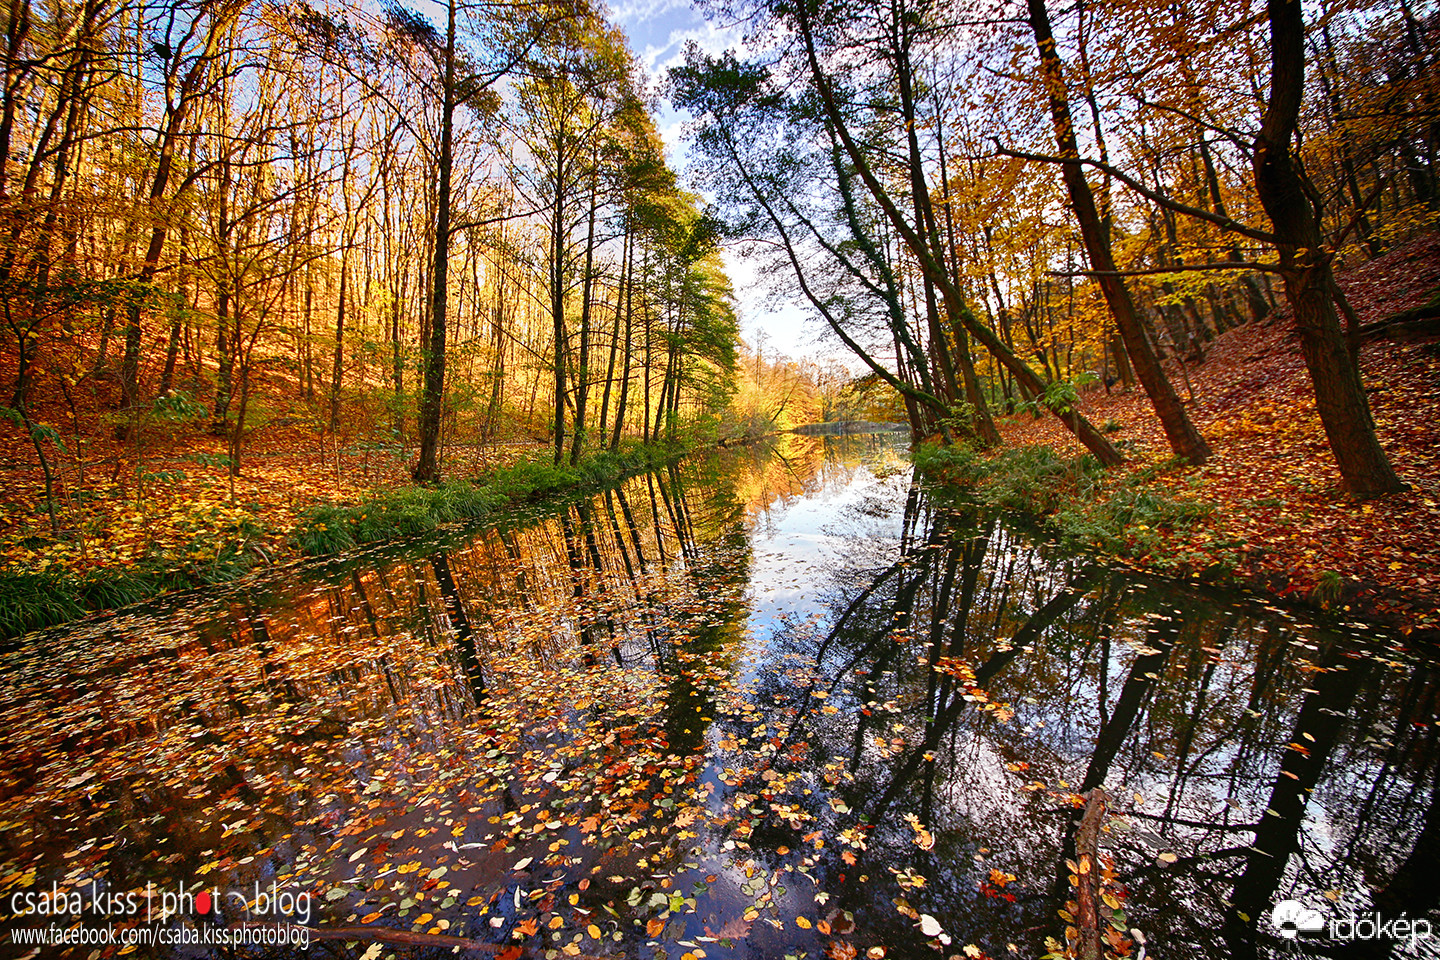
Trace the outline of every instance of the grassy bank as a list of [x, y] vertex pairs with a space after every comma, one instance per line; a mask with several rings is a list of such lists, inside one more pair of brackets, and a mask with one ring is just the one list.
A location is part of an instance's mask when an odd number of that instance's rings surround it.
[[92, 612], [128, 605], [172, 591], [225, 582], [248, 572], [260, 558], [241, 543], [224, 543], [203, 559], [165, 554], [130, 565], [100, 567], [82, 572], [54, 565], [38, 570], [17, 569], [0, 572], [0, 639], [7, 639], [34, 630], [64, 623]]
[[[586, 457], [577, 466], [553, 466], [546, 453], [435, 487], [390, 487], [373, 490], [349, 501], [324, 501], [299, 510], [292, 524], [270, 528], [243, 507], [215, 506], [194, 510], [195, 504], [176, 503], [167, 516], [180, 516], [187, 533], [118, 559], [97, 557], [99, 541], [92, 543], [88, 552], [67, 543], [38, 546], [33, 556], [0, 569], [0, 640], [63, 623], [91, 613], [139, 602], [168, 592], [231, 581], [257, 566], [301, 557], [329, 556], [352, 548], [425, 535], [446, 524], [483, 523], [521, 505], [585, 494], [678, 459], [691, 448], [683, 443], [644, 445], [634, 443]], [[157, 514], [137, 515], [135, 524], [158, 524]]]
[[679, 444], [633, 445], [591, 455], [575, 466], [557, 466], [547, 461], [530, 460], [495, 469], [481, 478], [456, 480], [436, 487], [412, 487], [377, 491], [354, 504], [321, 504], [301, 512], [293, 537], [295, 549], [304, 556], [325, 556], [355, 547], [422, 535], [450, 522], [478, 523], [514, 506], [595, 490], [658, 467], [684, 454], [688, 448]]
[[[926, 443], [915, 450], [916, 467], [941, 491], [1015, 516], [1036, 526], [1066, 549], [1089, 552], [1151, 573], [1243, 588], [1321, 610], [1368, 617], [1417, 638], [1439, 639], [1429, 607], [1416, 605], [1413, 597], [1364, 575], [1312, 564], [1277, 570], [1275, 564], [1297, 554], [1305, 560], [1319, 552], [1307, 514], [1298, 514], [1288, 540], [1248, 536], [1255, 512], [1285, 507], [1269, 500], [1215, 500], [1216, 484], [1205, 472], [1171, 459], [1106, 471], [1089, 455], [1065, 458], [1043, 445], [1018, 446], [985, 456], [962, 445], [947, 447]], [[1336, 501], [1331, 510], [1352, 510], [1368, 517], [1372, 507]]]
[[[1440, 471], [1440, 378], [1440, 339], [1431, 334], [1361, 338], [1359, 360], [1378, 438], [1409, 491], [1358, 501], [1345, 493], [1317, 408], [1288, 307], [1281, 305], [1266, 321], [1236, 326], [1205, 344], [1203, 360], [1185, 365], [1186, 410], [1214, 453], [1201, 467], [1183, 467], [1169, 460], [1169, 442], [1143, 389], [1083, 390], [1078, 408], [1122, 445], [1127, 463], [1097, 481], [1078, 467], [1068, 486], [1059, 477], [1019, 479], [1013, 485], [1032, 494], [1055, 534], [1148, 567], [1201, 572], [1233, 567], [1233, 581], [1261, 592], [1387, 623], [1403, 634], [1440, 643]], [[1426, 305], [1440, 281], [1440, 235], [1435, 233], [1338, 276], [1362, 328]], [[1003, 417], [997, 422], [1007, 447], [1045, 446], [1074, 455], [1079, 447], [1056, 418]], [[1191, 521], [1184, 514], [1209, 505], [1209, 513]], [[1132, 525], [1116, 524], [1132, 514]]]
[[1214, 505], [1156, 484], [1155, 479], [1177, 465], [1170, 460], [1129, 472], [1105, 471], [1091, 455], [1064, 459], [1047, 446], [1024, 446], [984, 457], [962, 444], [946, 447], [928, 443], [917, 448], [914, 459], [920, 471], [932, 479], [951, 486], [982, 505], [1032, 518], [1067, 549], [1091, 551], [1140, 564], [1162, 573], [1179, 576], [1198, 575], [1211, 580], [1227, 579], [1241, 563], [1240, 543], [1211, 538], [1196, 540], [1193, 533], [1214, 511]]

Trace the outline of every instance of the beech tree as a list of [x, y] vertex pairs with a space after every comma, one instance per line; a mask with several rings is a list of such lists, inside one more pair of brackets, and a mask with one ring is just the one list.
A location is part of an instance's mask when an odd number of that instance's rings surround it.
[[[937, 424], [954, 425], [957, 400], [971, 394], [965, 347], [973, 339], [993, 358], [990, 389], [1017, 387], [1025, 401], [1051, 405], [1102, 462], [1117, 463], [1119, 454], [1074, 410], [1071, 352], [1079, 342], [1103, 375], [1136, 376], [1145, 387], [1176, 456], [1201, 464], [1210, 454], [1164, 368], [1170, 362], [1189, 386], [1186, 364], [1202, 355], [1205, 341], [1237, 323], [1269, 314], [1266, 273], [1283, 277], [1315, 388], [1316, 406], [1348, 492], [1369, 497], [1400, 488], [1375, 435], [1359, 373], [1355, 333], [1341, 330], [1337, 308], [1348, 313], [1330, 264], [1387, 184], [1380, 174], [1367, 198], [1342, 163], [1341, 188], [1354, 204], [1348, 217], [1302, 171], [1295, 140], [1303, 119], [1305, 23], [1298, 3], [1257, 21], [1254, 11], [1201, 1], [1151, 18], [1130, 3], [1070, 8], [1069, 65], [1044, 0], [1027, 0], [1023, 19], [1004, 18], [970, 4], [889, 4], [878, 8], [831, 0], [751, 6], [753, 62], [698, 56], [674, 74], [679, 100], [703, 118], [696, 140], [732, 207], [737, 232], [774, 243], [813, 309], [906, 396], [919, 430], [927, 407]], [[960, 223], [956, 214], [975, 202], [964, 177], [992, 165], [997, 155], [1059, 169], [1089, 268], [1080, 269], [1064, 225], [1041, 224], [1052, 239], [1016, 251], [1027, 267], [996, 263], [996, 249], [1012, 240], [994, 219]], [[856, 342], [852, 317], [861, 290], [891, 316], [895, 366], [877, 361], [874, 342]], [[1408, 178], [1413, 203], [1429, 203], [1426, 132], [1413, 125], [1388, 144], [1400, 171], [1414, 166], [1422, 175]], [[1408, 65], [1387, 67], [1390, 96], [1424, 105], [1427, 86], [1407, 81]], [[1397, 37], [1422, 60], [1426, 44], [1402, 4]], [[1309, 31], [1330, 46], [1340, 21], [1328, 18]], [[1057, 300], [1071, 332], [1053, 335]], [[1051, 148], [1044, 147], [1037, 121], [1048, 124]], [[1103, 301], [1110, 319], [1088, 310]], [[1043, 377], [1019, 355], [1033, 354]]]
[[1152, 401], [1174, 453], [1195, 465], [1203, 462], [1210, 456], [1210, 448], [1191, 421], [1155, 354], [1124, 278], [1120, 276], [1112, 253], [1109, 226], [1103, 221], [1079, 160], [1079, 149], [1069, 105], [1069, 97], [1048, 14], [1044, 0], [1027, 0], [1029, 21], [1040, 58], [1059, 153], [1064, 161], [1061, 166], [1072, 209], [1078, 223], [1089, 260], [1114, 318], [1132, 368]]
[[[517, 181], [527, 185], [532, 206], [547, 213], [547, 270], [548, 304], [552, 320], [553, 430], [554, 462], [559, 464], [566, 455], [567, 421], [572, 415], [570, 461], [577, 462], [584, 439], [589, 380], [590, 328], [599, 222], [602, 144], [616, 108], [629, 94], [629, 59], [622, 43], [589, 11], [577, 11], [577, 15], [549, 32], [527, 63], [528, 78], [519, 86], [517, 131], [529, 157], [511, 166]], [[568, 307], [577, 283], [580, 302], [576, 349], [572, 351]]]
[[[465, 107], [483, 116], [493, 114], [499, 103], [491, 88], [512, 71], [539, 32], [538, 24], [525, 21], [522, 9], [510, 4], [462, 4], [457, 0], [446, 0], [443, 33], [419, 15], [395, 6], [388, 10], [386, 28], [390, 38], [410, 55], [395, 57], [405, 76], [426, 92], [431, 103], [438, 105], [437, 129], [416, 138], [429, 155], [436, 179], [429, 271], [428, 335], [423, 346], [423, 383], [418, 415], [419, 453], [412, 475], [417, 482], [438, 482], [440, 478], [439, 442], [446, 373], [449, 312], [449, 279], [451, 240], [458, 227], [452, 217], [456, 113]], [[462, 15], [480, 52], [468, 51], [459, 32]]]
[[[213, 92], [213, 84], [220, 79], [212, 68], [224, 53], [242, 5], [234, 0], [217, 4], [198, 5], [192, 9], [161, 11], [152, 46], [162, 63], [164, 109], [154, 145], [155, 167], [142, 203], [141, 227], [148, 221], [148, 238], [134, 278], [141, 287], [150, 284], [156, 276], [165, 247], [169, 218], [164, 206], [175, 164], [175, 156], [185, 124], [198, 103]], [[120, 375], [124, 408], [134, 408], [139, 402], [139, 371], [141, 344], [142, 299], [133, 298], [128, 306], [124, 353]], [[130, 428], [123, 420], [117, 429], [123, 432]]]
[[[1138, 109], [1133, 126], [1138, 160], [1155, 155], [1151, 137], [1165, 137], [1170, 144], [1186, 144], [1205, 186], [1191, 193], [1196, 202], [1184, 202], [1176, 175], [1147, 177], [1110, 158], [1080, 158], [1083, 165], [1115, 181], [1165, 223], [1166, 246], [1177, 246], [1177, 219], [1213, 225], [1224, 238], [1206, 241], [1229, 255], [1195, 264], [1165, 264], [1134, 270], [1096, 268], [1096, 278], [1159, 275], [1168, 288], [1181, 274], [1165, 275], [1168, 267], [1181, 270], [1269, 269], [1281, 274], [1315, 392], [1316, 408], [1347, 492], [1364, 498], [1403, 489], [1379, 443], [1360, 376], [1356, 344], [1348, 343], [1338, 319], [1337, 300], [1343, 302], [1331, 265], [1337, 248], [1363, 216], [1365, 203], [1358, 204], [1348, 221], [1327, 236], [1322, 225], [1326, 199], [1298, 164], [1295, 143], [1305, 91], [1305, 24], [1299, 3], [1270, 4], [1258, 20], [1267, 33], [1254, 35], [1244, 10], [1201, 4], [1188, 16], [1160, 21], [1138, 32], [1116, 29], [1113, 45], [1122, 52], [1148, 51], [1157, 65], [1143, 89], [1127, 90]], [[1232, 201], [1225, 198], [1211, 146], [1202, 138], [1203, 151], [1188, 147], [1200, 128], [1221, 136], [1234, 159], [1254, 171], [1249, 186], [1237, 177], [1230, 182]], [[1249, 73], [1256, 98], [1241, 104], [1221, 92], [1229, 75]], [[1236, 237], [1277, 253], [1277, 265], [1244, 259]], [[1270, 42], [1264, 59], [1247, 59], [1244, 39]], [[1075, 171], [1075, 166], [1062, 144], [1061, 156], [1030, 156]], [[1233, 126], [1247, 119], [1259, 128], [1252, 141], [1240, 136]], [[1253, 314], [1259, 314], [1253, 287], [1246, 294]], [[1037, 0], [1030, 5], [1033, 30], [1037, 16]], [[1043, 71], [1048, 83], [1054, 75], [1054, 64]], [[1271, 222], [1269, 230], [1257, 219], [1263, 215]], [[1045, 61], [1047, 45], [1041, 42], [1041, 59]]]
[[[913, 430], [918, 437], [950, 415], [949, 405], [935, 393], [931, 369], [906, 310], [890, 253], [874, 238], [873, 219], [865, 219], [856, 200], [851, 169], [835, 150], [803, 156], [787, 146], [798, 142], [786, 121], [791, 115], [783, 98], [770, 88], [764, 69], [738, 62], [732, 55], [710, 60], [691, 48], [684, 67], [671, 72], [677, 103], [707, 119], [696, 135], [696, 144], [711, 163], [706, 172], [722, 195], [747, 201], [732, 213], [731, 234], [751, 238], [762, 231], [772, 233], [803, 296], [852, 352], [906, 399]], [[807, 207], [802, 183], [834, 175], [843, 202], [837, 223], [825, 223], [823, 211]], [[874, 335], [863, 330], [879, 322], [893, 344], [898, 372], [892, 372], [877, 357]], [[818, 263], [809, 256], [808, 243], [812, 242], [827, 256]]]

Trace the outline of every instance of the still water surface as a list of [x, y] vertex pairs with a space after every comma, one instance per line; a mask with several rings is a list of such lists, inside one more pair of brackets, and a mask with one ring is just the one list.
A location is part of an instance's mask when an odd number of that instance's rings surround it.
[[[1293, 897], [1329, 919], [1437, 916], [1436, 684], [1431, 661], [1363, 624], [1321, 623], [1242, 595], [1144, 577], [1050, 549], [1004, 519], [921, 490], [894, 437], [787, 437], [766, 446], [693, 459], [549, 515], [517, 516], [506, 526], [310, 566], [12, 642], [0, 663], [0, 937], [49, 923], [190, 929], [286, 915], [316, 928], [363, 924], [523, 948], [499, 956], [672, 957], [966, 956], [1039, 957], [1063, 939], [1081, 796], [1100, 786], [1113, 800], [1101, 841], [1106, 916], [1120, 948], [1166, 958], [1362, 955], [1340, 926], [1288, 940], [1270, 922], [1275, 903]], [[186, 901], [161, 925], [162, 895], [204, 891], [219, 901], [207, 914]], [[360, 956], [369, 942], [337, 940], [313, 948], [316, 955]], [[212, 947], [142, 948], [137, 955], [227, 956]], [[387, 945], [380, 956], [449, 956], [444, 948]], [[1435, 956], [1440, 940], [1409, 939], [1394, 955]], [[80, 913], [48, 910], [79, 891]], [[12, 938], [0, 955], [27, 955]]]

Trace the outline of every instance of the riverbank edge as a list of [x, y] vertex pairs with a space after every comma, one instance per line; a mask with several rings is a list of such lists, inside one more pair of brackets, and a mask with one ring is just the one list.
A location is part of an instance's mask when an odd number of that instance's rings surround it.
[[[478, 528], [500, 519], [505, 512], [521, 506], [560, 502], [568, 498], [602, 491], [630, 478], [677, 461], [702, 446], [686, 440], [667, 440], [646, 444], [631, 442], [583, 457], [577, 465], [555, 465], [547, 458], [525, 460], [435, 486], [412, 485], [374, 489], [355, 502], [338, 501], [318, 503], [302, 510], [291, 530], [251, 530], [251, 535], [229, 544], [204, 564], [175, 565], [164, 558], [151, 558], [134, 563], [109, 565], [81, 574], [65, 570], [14, 570], [0, 572], [0, 640], [9, 640], [29, 632], [59, 626], [86, 616], [149, 600], [172, 592], [230, 583], [260, 567], [274, 567], [290, 561], [332, 557], [349, 550], [421, 537], [449, 525]], [[271, 557], [253, 544], [276, 533], [287, 543], [291, 554]]]
[[961, 443], [947, 447], [933, 441], [917, 444], [912, 455], [919, 476], [972, 502], [1019, 516], [1056, 540], [1063, 549], [1091, 554], [1105, 561], [1166, 578], [1240, 589], [1263, 598], [1327, 616], [1365, 619], [1397, 631], [1409, 641], [1440, 644], [1440, 630], [1416, 626], [1384, 608], [1383, 600], [1396, 599], [1394, 591], [1377, 583], [1322, 576], [1310, 591], [1295, 590], [1291, 576], [1253, 569], [1256, 553], [1243, 540], [1214, 537], [1201, 548], [1182, 539], [1198, 522], [1219, 508], [1216, 503], [1175, 495], [1156, 479], [1185, 465], [1174, 458], [1131, 471], [1107, 471], [1089, 454], [1064, 459], [1047, 446], [1021, 446], [983, 454]]

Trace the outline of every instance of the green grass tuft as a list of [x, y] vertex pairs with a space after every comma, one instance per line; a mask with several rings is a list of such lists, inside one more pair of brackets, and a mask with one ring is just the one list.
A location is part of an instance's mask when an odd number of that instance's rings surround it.
[[380, 491], [353, 505], [322, 504], [303, 512], [291, 537], [299, 553], [309, 556], [332, 555], [353, 547], [426, 535], [443, 524], [458, 522], [473, 523], [495, 517], [508, 508], [573, 493], [587, 492], [652, 469], [687, 452], [683, 446], [663, 444], [649, 445], [631, 444], [614, 451], [595, 452], [573, 467], [555, 465], [545, 459], [526, 460], [493, 471], [482, 478], [451, 481], [439, 486]]

